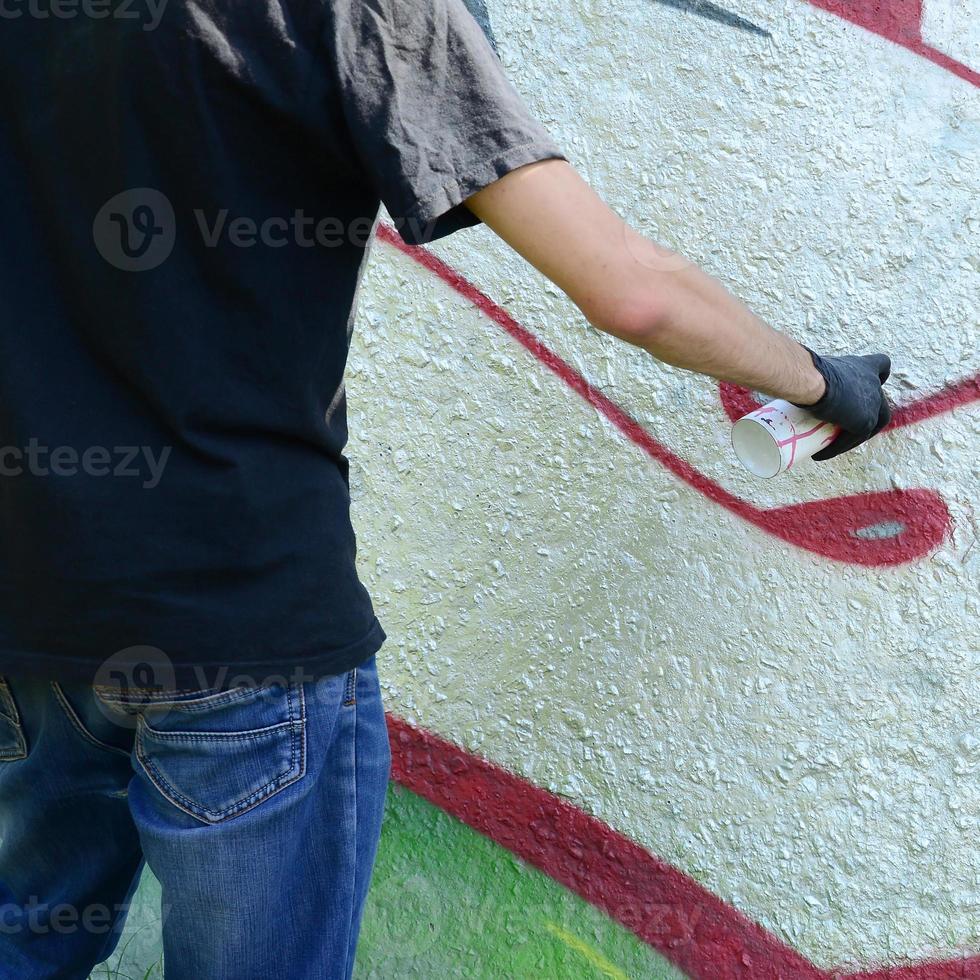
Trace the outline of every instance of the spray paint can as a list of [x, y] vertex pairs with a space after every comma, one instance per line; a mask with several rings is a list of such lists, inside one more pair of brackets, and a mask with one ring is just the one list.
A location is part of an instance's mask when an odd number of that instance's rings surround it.
[[817, 418], [804, 409], [783, 400], [776, 400], [744, 416], [735, 423], [732, 430], [732, 445], [737, 458], [749, 472], [758, 477], [771, 478], [792, 468], [802, 461], [808, 459], [832, 442], [840, 433], [840, 427]]

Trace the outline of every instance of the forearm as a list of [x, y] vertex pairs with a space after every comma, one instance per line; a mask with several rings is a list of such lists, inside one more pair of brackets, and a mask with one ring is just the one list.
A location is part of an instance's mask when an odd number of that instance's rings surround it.
[[767, 326], [717, 282], [688, 262], [639, 235], [596, 195], [569, 165], [561, 161], [546, 161], [516, 170], [468, 200], [467, 205], [500, 236], [568, 294], [594, 326], [642, 348], [667, 363], [801, 403], [816, 401], [823, 393], [823, 381], [802, 346]]
[[641, 275], [646, 281], [634, 287], [639, 298], [636, 310], [628, 315], [636, 319], [624, 338], [648, 351], [658, 359], [675, 366], [739, 384], [774, 397], [780, 397], [803, 404], [817, 401], [823, 393], [825, 383], [815, 368], [808, 352], [795, 341], [767, 325], [715, 280], [693, 265], [687, 264], [670, 272], [649, 271]]

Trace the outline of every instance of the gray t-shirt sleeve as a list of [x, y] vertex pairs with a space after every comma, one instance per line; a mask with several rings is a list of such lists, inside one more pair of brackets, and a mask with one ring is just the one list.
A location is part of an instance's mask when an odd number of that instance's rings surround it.
[[461, 202], [515, 168], [538, 160], [567, 158], [509, 81], [487, 38], [461, 0], [329, 0], [326, 30], [347, 130], [361, 166], [390, 213], [403, 239], [411, 245], [433, 240], [479, 221]]

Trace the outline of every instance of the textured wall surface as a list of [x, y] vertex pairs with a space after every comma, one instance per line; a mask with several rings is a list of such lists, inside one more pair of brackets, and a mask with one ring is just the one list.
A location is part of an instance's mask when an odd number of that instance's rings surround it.
[[974, 0], [925, 0], [922, 27], [924, 39], [957, 59], [980, 70], [980, 10]]
[[[389, 243], [377, 242], [362, 292], [350, 372], [352, 482], [363, 572], [390, 638], [382, 657], [390, 710], [568, 799], [682, 870], [823, 967], [911, 961], [980, 951], [980, 789], [977, 492], [980, 412], [975, 401], [896, 428], [863, 451], [763, 483], [738, 470], [728, 447], [729, 427], [716, 387], [592, 331], [567, 300], [483, 228], [432, 247], [663, 446], [710, 482], [759, 509], [921, 487], [944, 501], [953, 524], [941, 543], [921, 558], [879, 567], [829, 559], [764, 531], [660, 464], [462, 295]], [[639, 229], [700, 262], [772, 322], [827, 353], [887, 349], [894, 358], [893, 398], [907, 406], [977, 375], [980, 92], [971, 80], [830, 12], [796, 0], [740, 0], [726, 13], [710, 5], [600, 0], [535, 5], [496, 0], [487, 4], [503, 61], [516, 84], [593, 186]], [[971, 66], [977, 18], [972, 4], [929, 0], [924, 40]], [[865, 530], [869, 542], [932, 519], [912, 507]]]

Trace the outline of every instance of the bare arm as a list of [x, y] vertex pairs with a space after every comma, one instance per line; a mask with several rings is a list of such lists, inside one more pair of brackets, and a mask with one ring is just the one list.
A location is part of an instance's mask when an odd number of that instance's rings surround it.
[[595, 327], [642, 348], [664, 362], [803, 404], [812, 404], [822, 397], [826, 385], [805, 348], [761, 321], [719, 283], [676, 254], [659, 247], [626, 224], [564, 160], [549, 160], [520, 167], [466, 200], [467, 207], [537, 269], [561, 288]]

